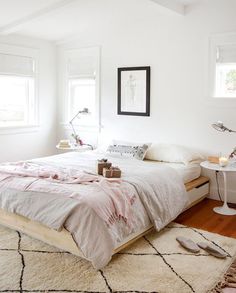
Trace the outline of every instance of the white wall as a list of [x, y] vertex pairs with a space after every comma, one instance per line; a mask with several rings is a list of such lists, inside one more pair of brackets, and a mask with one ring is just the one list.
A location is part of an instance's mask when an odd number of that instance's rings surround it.
[[40, 40], [13, 35], [9, 37], [0, 37], [0, 43], [15, 45], [39, 49], [39, 86], [38, 90], [39, 110], [39, 128], [35, 131], [20, 133], [16, 133], [13, 129], [10, 133], [2, 134], [0, 132], [0, 162], [7, 161], [11, 161], [28, 159], [36, 157], [49, 155], [55, 153], [56, 131], [56, 52], [55, 47], [52, 43]]
[[[222, 120], [230, 127], [236, 129], [236, 100], [218, 100], [210, 98], [207, 91], [208, 87], [208, 52], [209, 38], [210, 34], [236, 31], [236, 20], [235, 16], [236, 6], [236, 0], [203, 0], [188, 9], [186, 16], [180, 16], [162, 13], [156, 4], [151, 1], [122, 0], [117, 2], [112, 14], [113, 20], [105, 26], [99, 26], [98, 19], [91, 19], [91, 27], [80, 33], [75, 40], [60, 45], [60, 48], [74, 48], [94, 46], [101, 46], [101, 119], [103, 136], [140, 141], [170, 142], [189, 146], [198, 149], [204, 153], [216, 154], [222, 151], [228, 153], [236, 144], [236, 136], [225, 133], [218, 133], [209, 126], [213, 121]], [[138, 117], [117, 115], [117, 67], [126, 66], [151, 66], [151, 117]], [[230, 187], [230, 201], [236, 201], [236, 184], [235, 186], [236, 173], [231, 178]], [[215, 196], [214, 181], [212, 195]], [[104, 19], [100, 13], [97, 18]], [[63, 133], [60, 128], [60, 136]]]

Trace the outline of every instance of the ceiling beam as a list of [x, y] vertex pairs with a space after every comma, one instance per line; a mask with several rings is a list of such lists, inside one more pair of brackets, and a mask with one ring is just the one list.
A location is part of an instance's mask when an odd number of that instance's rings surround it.
[[4, 26], [0, 27], [0, 34], [5, 35], [7, 35], [16, 32], [20, 30], [22, 26], [27, 25], [35, 20], [36, 20], [50, 13], [67, 5], [72, 3], [73, 2], [78, 0], [61, 0], [46, 7], [36, 11], [28, 15], [10, 23]]
[[185, 5], [181, 3], [177, 2], [174, 0], [151, 0], [163, 8], [164, 8], [172, 12], [176, 13], [180, 15], [185, 15]]

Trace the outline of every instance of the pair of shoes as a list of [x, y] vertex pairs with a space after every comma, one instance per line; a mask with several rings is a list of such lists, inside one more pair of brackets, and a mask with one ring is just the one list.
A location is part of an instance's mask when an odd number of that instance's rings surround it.
[[214, 256], [218, 258], [224, 258], [228, 255], [223, 250], [214, 245], [209, 243], [201, 242], [197, 243], [197, 244], [190, 239], [185, 238], [180, 236], [175, 239], [186, 249], [194, 253], [196, 253], [200, 252], [200, 248], [204, 249], [205, 251]]

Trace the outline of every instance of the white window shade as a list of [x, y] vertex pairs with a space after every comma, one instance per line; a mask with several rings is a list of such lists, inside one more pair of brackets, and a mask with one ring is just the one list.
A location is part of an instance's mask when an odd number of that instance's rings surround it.
[[88, 77], [94, 77], [95, 79], [96, 73], [96, 61], [94, 57], [92, 56], [84, 56], [80, 58], [72, 57], [68, 58], [67, 69], [68, 78]]
[[26, 76], [33, 76], [35, 70], [34, 59], [30, 57], [20, 56], [13, 55], [0, 53], [0, 74], [7, 75]]
[[233, 45], [229, 45], [221, 46], [217, 47], [217, 63], [236, 63], [236, 46], [234, 43]]

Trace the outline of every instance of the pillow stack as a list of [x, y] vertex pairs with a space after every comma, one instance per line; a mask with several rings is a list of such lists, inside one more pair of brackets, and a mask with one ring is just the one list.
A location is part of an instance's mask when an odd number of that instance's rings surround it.
[[155, 161], [173, 163], [181, 163], [187, 165], [191, 163], [200, 163], [204, 158], [199, 153], [192, 150], [184, 146], [172, 144], [160, 143], [159, 144], [155, 143], [151, 144], [152, 143], [136, 143], [124, 141], [114, 140], [112, 144], [107, 147], [107, 152], [119, 154], [120, 156], [127, 157], [133, 157], [140, 160], [144, 160], [145, 159]]

